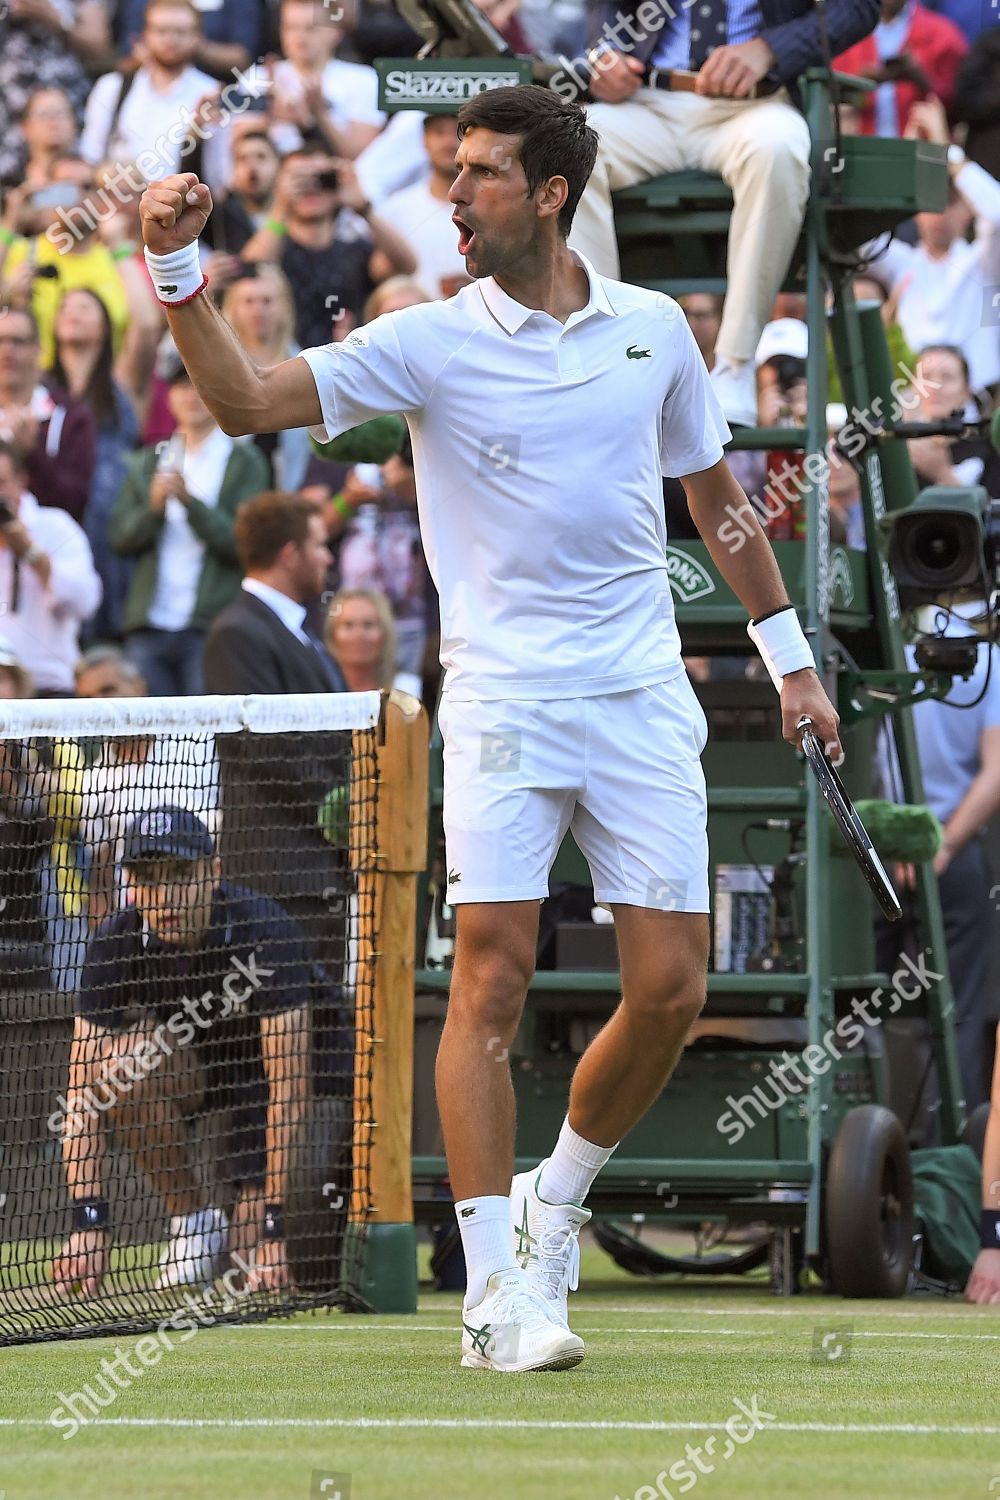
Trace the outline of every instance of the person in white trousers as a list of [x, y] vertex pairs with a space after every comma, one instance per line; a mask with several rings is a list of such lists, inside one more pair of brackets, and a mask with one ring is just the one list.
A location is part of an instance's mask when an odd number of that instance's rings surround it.
[[[664, 173], [696, 168], [722, 175], [734, 193], [727, 270], [728, 288], [711, 379], [729, 425], [756, 426], [755, 349], [786, 275], [800, 231], [809, 190], [810, 137], [806, 121], [795, 106], [795, 77], [823, 59], [814, 7], [800, 0], [700, 0], [676, 9], [662, 2], [654, 28], [640, 26], [643, 4], [633, 14], [605, 4], [597, 12], [599, 42], [589, 51], [590, 92], [597, 102], [588, 109], [588, 120], [601, 138], [597, 164], [578, 208], [569, 242], [606, 277], [620, 278], [611, 193]], [[834, 55], [841, 49], [841, 37], [867, 35], [879, 19], [874, 0], [828, 0], [827, 26]], [[643, 85], [647, 68], [692, 69], [698, 73], [694, 92], [666, 91]]]

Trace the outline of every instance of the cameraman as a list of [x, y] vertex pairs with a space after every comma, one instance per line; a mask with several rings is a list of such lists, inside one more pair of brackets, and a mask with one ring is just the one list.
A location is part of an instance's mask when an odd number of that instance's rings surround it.
[[331, 324], [337, 317], [348, 316], [339, 332], [342, 337], [361, 319], [364, 303], [375, 281], [370, 261], [376, 248], [388, 259], [392, 274], [413, 275], [417, 266], [416, 255], [404, 237], [372, 209], [361, 188], [353, 163], [299, 150], [286, 157], [279, 173], [271, 217], [243, 248], [243, 260], [277, 262], [293, 288], [296, 305], [296, 340], [303, 348], [329, 343]]
[[[168, 1209], [171, 1235], [161, 1258], [157, 1289], [212, 1283], [228, 1248], [254, 1257], [250, 1289], [274, 1290], [289, 1284], [283, 1217], [293, 1153], [308, 1097], [308, 1009], [312, 976], [301, 931], [277, 902], [224, 882], [208, 828], [194, 813], [166, 803], [137, 816], [128, 829], [123, 861], [132, 904], [101, 926], [89, 947], [77, 1003], [68, 1087], [49, 1123], [60, 1131], [73, 1216], [70, 1236], [53, 1263], [53, 1280], [61, 1290], [99, 1295], [113, 1241], [105, 1164], [109, 1126]], [[215, 1146], [214, 1177], [221, 1186], [239, 1188], [232, 1224], [198, 1181], [190, 1154], [189, 1121], [216, 1108], [224, 1111]]]
[[[10, 443], [0, 440], [0, 608], [4, 616], [4, 632], [18, 660], [31, 674], [39, 697], [74, 696], [74, 667], [79, 655], [79, 634], [82, 623], [92, 615], [100, 603], [102, 590], [86, 536], [80, 526], [63, 510], [41, 505], [29, 489], [25, 456]], [[12, 315], [0, 322], [0, 342], [12, 335], [20, 318]]]

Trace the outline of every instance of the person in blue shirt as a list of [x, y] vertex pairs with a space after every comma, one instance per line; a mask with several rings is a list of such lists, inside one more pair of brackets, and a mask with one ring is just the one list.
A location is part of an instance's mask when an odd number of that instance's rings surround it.
[[[103, 924], [90, 941], [78, 995], [67, 1090], [49, 1124], [60, 1133], [72, 1211], [72, 1230], [52, 1269], [57, 1288], [97, 1296], [109, 1265], [112, 1231], [106, 1169], [109, 1126], [170, 1212], [170, 1235], [160, 1263], [156, 1289], [211, 1284], [229, 1249], [253, 1255], [247, 1289], [277, 1290], [290, 1284], [283, 1220], [292, 1160], [309, 1095], [309, 1001], [322, 977], [309, 958], [303, 933], [277, 901], [223, 881], [212, 837], [203, 821], [183, 807], [165, 804], [137, 815], [127, 829], [123, 862], [130, 904]], [[194, 1172], [189, 1139], [190, 1122], [212, 1112], [216, 1183], [238, 1191], [232, 1224]]]
[[[234, 69], [245, 69], [261, 55], [265, 7], [262, 0], [194, 0], [194, 6], [201, 18], [202, 38], [193, 64], [215, 77], [227, 80]], [[144, 29], [147, 0], [122, 0], [118, 18], [120, 47], [125, 56], [132, 52]]]
[[[929, 699], [913, 707], [914, 723], [926, 802], [944, 826], [944, 841], [934, 861], [944, 922], [950, 977], [954, 994], [956, 1032], [961, 1078], [967, 1107], [970, 1111], [985, 1100], [987, 1072], [984, 1041], [991, 960], [994, 886], [985, 846], [985, 827], [1000, 808], [1000, 648], [983, 640], [977, 648], [977, 665], [969, 679], [955, 678], [945, 701]], [[879, 758], [883, 794], [903, 802], [897, 758], [883, 735]], [[949, 637], [970, 635], [973, 627], [956, 607], [942, 630]], [[914, 646], [905, 648], [910, 670], [916, 670]], [[903, 883], [912, 882], [912, 871], [907, 871]]]

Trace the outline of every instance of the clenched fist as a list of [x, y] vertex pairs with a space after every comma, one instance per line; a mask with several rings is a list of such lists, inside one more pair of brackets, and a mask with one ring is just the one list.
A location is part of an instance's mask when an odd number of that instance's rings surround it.
[[210, 189], [193, 173], [180, 173], [150, 184], [140, 199], [140, 214], [144, 243], [151, 253], [162, 255], [185, 248], [199, 238], [212, 211], [213, 205]]

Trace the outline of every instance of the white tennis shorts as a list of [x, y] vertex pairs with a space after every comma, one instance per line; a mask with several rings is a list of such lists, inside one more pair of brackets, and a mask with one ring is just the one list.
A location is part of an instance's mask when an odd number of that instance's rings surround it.
[[543, 701], [454, 701], [444, 695], [438, 717], [444, 741], [444, 822], [448, 876], [447, 899], [452, 904], [542, 899], [548, 894], [549, 871], [568, 828], [589, 863], [596, 901], [667, 910], [708, 913], [707, 798], [700, 756], [707, 740], [707, 721], [684, 671], [663, 683], [608, 695]]

